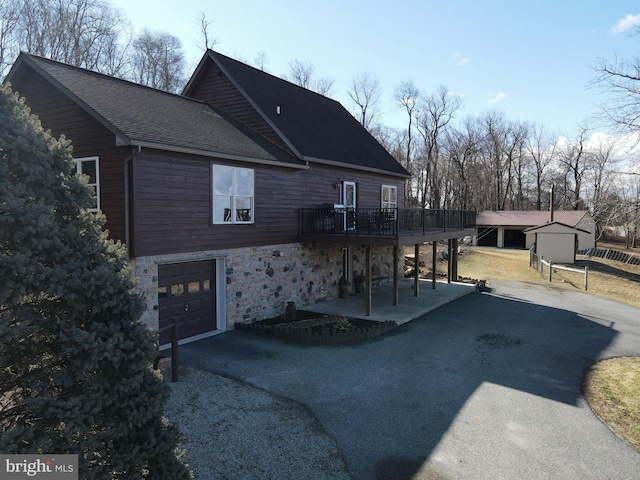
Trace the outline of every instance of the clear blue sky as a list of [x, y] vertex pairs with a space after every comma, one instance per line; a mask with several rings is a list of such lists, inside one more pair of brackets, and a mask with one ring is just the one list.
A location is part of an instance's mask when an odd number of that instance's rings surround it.
[[203, 10], [212, 21], [210, 31], [217, 40], [214, 50], [252, 64], [260, 51], [266, 56], [266, 70], [279, 77], [288, 72], [290, 62], [297, 59], [314, 65], [316, 76], [333, 78], [335, 82], [332, 96], [351, 109], [347, 93], [352, 77], [366, 71], [378, 77], [382, 92], [380, 107], [386, 113], [379, 118], [380, 123], [399, 128], [405, 126], [403, 113], [395, 108], [392, 100], [394, 89], [402, 80], [411, 80], [423, 91], [429, 93], [441, 85], [464, 97], [464, 108], [459, 116], [477, 116], [490, 109], [503, 110], [509, 119], [538, 122], [560, 134], [571, 136], [579, 122], [596, 110], [595, 105], [606, 98], [587, 85], [595, 74], [592, 68], [598, 58], [629, 57], [637, 55], [640, 37], [630, 38], [631, 25], [640, 23], [640, 3], [617, 0], [543, 0], [522, 2], [511, 0], [451, 0], [447, 2], [430, 0], [398, 0], [391, 2], [376, 0], [326, 0], [311, 2], [296, 0], [242, 0], [218, 2], [199, 0], [110, 0], [112, 5], [124, 11], [138, 32], [145, 28], [170, 32], [181, 40], [191, 69], [199, 61], [203, 51], [197, 47], [199, 40], [198, 16]]

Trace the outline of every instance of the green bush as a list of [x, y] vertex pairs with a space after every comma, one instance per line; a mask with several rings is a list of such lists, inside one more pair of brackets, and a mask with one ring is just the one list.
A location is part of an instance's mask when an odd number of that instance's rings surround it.
[[103, 216], [86, 210], [92, 203], [92, 191], [75, 173], [70, 142], [63, 137], [56, 139], [42, 129], [39, 121], [8, 86], [0, 88], [0, 450], [4, 453], [74, 453], [79, 455], [80, 478], [121, 478], [180, 479], [192, 477], [190, 471], [180, 460], [178, 428], [165, 420], [163, 413], [169, 388], [152, 366], [156, 345], [155, 335], [139, 320], [142, 309], [141, 298], [133, 293], [124, 246], [108, 240]]

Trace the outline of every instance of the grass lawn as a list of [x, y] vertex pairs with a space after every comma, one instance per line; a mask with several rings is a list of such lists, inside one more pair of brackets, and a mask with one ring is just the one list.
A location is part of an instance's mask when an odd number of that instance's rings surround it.
[[593, 411], [615, 432], [640, 451], [640, 357], [622, 357], [602, 361], [594, 365], [586, 376], [584, 387], [584, 394]]
[[506, 280], [540, 282], [544, 282], [544, 279], [533, 269], [529, 267], [529, 252], [525, 250], [517, 250], [477, 247], [471, 248], [463, 249], [463, 254], [459, 257], [458, 272], [460, 276], [478, 279], [484, 279], [490, 284], [491, 280]]
[[[465, 248], [459, 262], [458, 272], [460, 276], [487, 280], [488, 284], [493, 280], [533, 281], [543, 283], [549, 281], [529, 266], [529, 252], [524, 250], [517, 250], [499, 249], [484, 247]], [[629, 265], [609, 260], [593, 258], [579, 257], [575, 265], [581, 268], [589, 266], [588, 289], [587, 293], [608, 298], [635, 306], [640, 308], [640, 265]], [[552, 276], [554, 286], [580, 291], [584, 291], [584, 275], [576, 273], [557, 270]], [[446, 272], [446, 262], [444, 266]]]

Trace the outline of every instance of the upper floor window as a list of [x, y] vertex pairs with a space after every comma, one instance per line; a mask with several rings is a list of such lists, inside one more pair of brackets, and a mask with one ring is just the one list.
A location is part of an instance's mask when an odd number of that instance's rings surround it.
[[213, 224], [254, 223], [254, 169], [215, 165], [212, 170], [213, 182]]
[[88, 177], [87, 181], [87, 185], [92, 188], [94, 195], [94, 204], [89, 209], [89, 211], [100, 211], [100, 192], [99, 169], [99, 157], [95, 157], [87, 157], [74, 159], [76, 170], [79, 174], [85, 175]]
[[381, 202], [381, 206], [383, 209], [395, 211], [397, 207], [397, 186], [383, 185], [382, 187]]

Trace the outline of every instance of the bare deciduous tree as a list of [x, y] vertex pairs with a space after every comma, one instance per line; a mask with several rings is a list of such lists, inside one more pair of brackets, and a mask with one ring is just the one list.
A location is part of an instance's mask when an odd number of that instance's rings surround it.
[[21, 9], [21, 3], [17, 0], [0, 0], [0, 72], [3, 76], [8, 69], [15, 58], [19, 49], [15, 33], [19, 24]]
[[[602, 116], [607, 123], [618, 128], [622, 131], [637, 132], [640, 128], [640, 57], [638, 56], [626, 59], [615, 56], [612, 60], [602, 59], [597, 60], [594, 69], [598, 75], [592, 80], [591, 85], [613, 95], [613, 99], [601, 105]], [[640, 37], [640, 26], [637, 26], [633, 36]]]
[[578, 130], [576, 138], [565, 143], [563, 148], [559, 151], [558, 160], [564, 174], [564, 183], [563, 187], [564, 197], [564, 203], [563, 207], [577, 210], [585, 209], [584, 200], [581, 198], [583, 177], [586, 171], [587, 163], [587, 158], [589, 154], [587, 147], [588, 134], [591, 128], [583, 122], [578, 125]]
[[314, 74], [315, 67], [312, 64], [296, 59], [289, 64], [289, 74], [282, 77], [302, 87], [316, 92], [325, 96], [330, 96], [334, 84], [334, 80], [328, 77], [320, 78], [316, 78]]
[[310, 89], [311, 85], [311, 79], [313, 78], [314, 70], [314, 65], [296, 59], [289, 63], [289, 74], [284, 76], [292, 82], [304, 88]]
[[20, 18], [15, 30], [16, 40], [19, 48], [33, 54], [111, 75], [123, 75], [126, 63], [125, 57], [126, 43], [121, 44], [127, 25], [121, 14], [106, 2], [101, 0], [23, 0], [20, 12]]
[[380, 98], [380, 86], [378, 78], [369, 72], [363, 72], [358, 75], [353, 77], [351, 85], [348, 94], [357, 109], [356, 117], [364, 127], [370, 130], [374, 119], [378, 114], [377, 109], [377, 105]]
[[543, 193], [547, 188], [546, 178], [547, 174], [547, 170], [556, 155], [557, 139], [545, 129], [543, 125], [538, 124], [534, 124], [531, 129], [527, 141], [527, 148], [535, 184], [534, 196], [533, 200], [536, 210], [542, 210], [542, 203]]
[[259, 51], [256, 55], [255, 57], [254, 64], [257, 68], [263, 71], [266, 71], [266, 67], [268, 62], [266, 53], [263, 51]]
[[323, 77], [315, 80], [311, 89], [312, 90], [320, 94], [328, 97], [331, 96], [333, 88], [335, 82], [334, 79], [327, 77]]
[[424, 154], [423, 163], [420, 168], [423, 177], [421, 182], [422, 202], [423, 207], [429, 205], [433, 208], [442, 208], [442, 179], [439, 173], [441, 144], [447, 128], [462, 105], [461, 97], [450, 95], [446, 87], [440, 86], [431, 94], [424, 98], [420, 105], [420, 110], [418, 116], [417, 128], [423, 140]]
[[616, 155], [617, 148], [616, 141], [610, 137], [599, 136], [596, 138], [592, 136], [589, 147], [588, 163], [585, 167], [586, 171], [585, 175], [586, 179], [588, 194], [586, 195], [590, 209], [595, 220], [597, 229], [597, 236], [601, 234], [611, 221], [611, 206], [609, 201], [611, 194], [616, 192], [616, 184], [614, 172], [619, 159]]
[[484, 136], [478, 127], [478, 122], [470, 117], [465, 119], [460, 127], [447, 130], [443, 148], [446, 152], [450, 170], [452, 174], [451, 181], [447, 203], [450, 208], [463, 209], [468, 209], [479, 204], [477, 198], [483, 190], [479, 175], [474, 174], [481, 150], [481, 144]]
[[201, 41], [197, 46], [203, 50], [207, 50], [211, 48], [218, 43], [217, 38], [212, 36], [210, 32], [210, 28], [214, 21], [208, 17], [205, 11], [200, 11], [198, 19], [200, 29]]
[[[405, 152], [401, 162], [408, 172], [414, 174], [413, 157], [413, 148], [414, 144], [413, 133], [416, 110], [421, 95], [419, 90], [411, 80], [405, 80], [395, 88], [394, 99], [398, 106], [405, 110], [408, 116], [408, 124], [405, 133]], [[405, 199], [408, 205], [412, 205], [416, 203], [412, 186], [411, 178], [407, 183], [405, 190]]]
[[181, 42], [174, 36], [164, 32], [152, 32], [145, 29], [142, 34], [134, 40], [133, 45], [134, 52], [133, 59], [133, 69], [135, 81], [141, 84], [171, 92], [178, 92], [183, 85], [184, 57], [182, 50]]
[[511, 190], [513, 178], [509, 158], [506, 154], [509, 142], [509, 123], [503, 112], [491, 111], [481, 116], [479, 120], [484, 133], [483, 152], [482, 159], [486, 181], [488, 208], [495, 210], [505, 210], [506, 200]]
[[516, 122], [512, 122], [509, 129], [508, 144], [505, 152], [509, 166], [512, 170], [508, 173], [513, 178], [514, 182], [513, 191], [510, 200], [510, 205], [511, 209], [520, 210], [525, 210], [528, 205], [527, 197], [524, 191], [528, 189], [526, 175], [528, 168], [528, 162], [529, 158], [525, 153], [525, 148], [529, 127], [528, 123]]
[[617, 216], [612, 224], [621, 228], [624, 233], [626, 248], [637, 247], [638, 243], [638, 236], [640, 229], [640, 176], [634, 175], [625, 175], [620, 178], [620, 186], [618, 193], [615, 197], [617, 201]]

